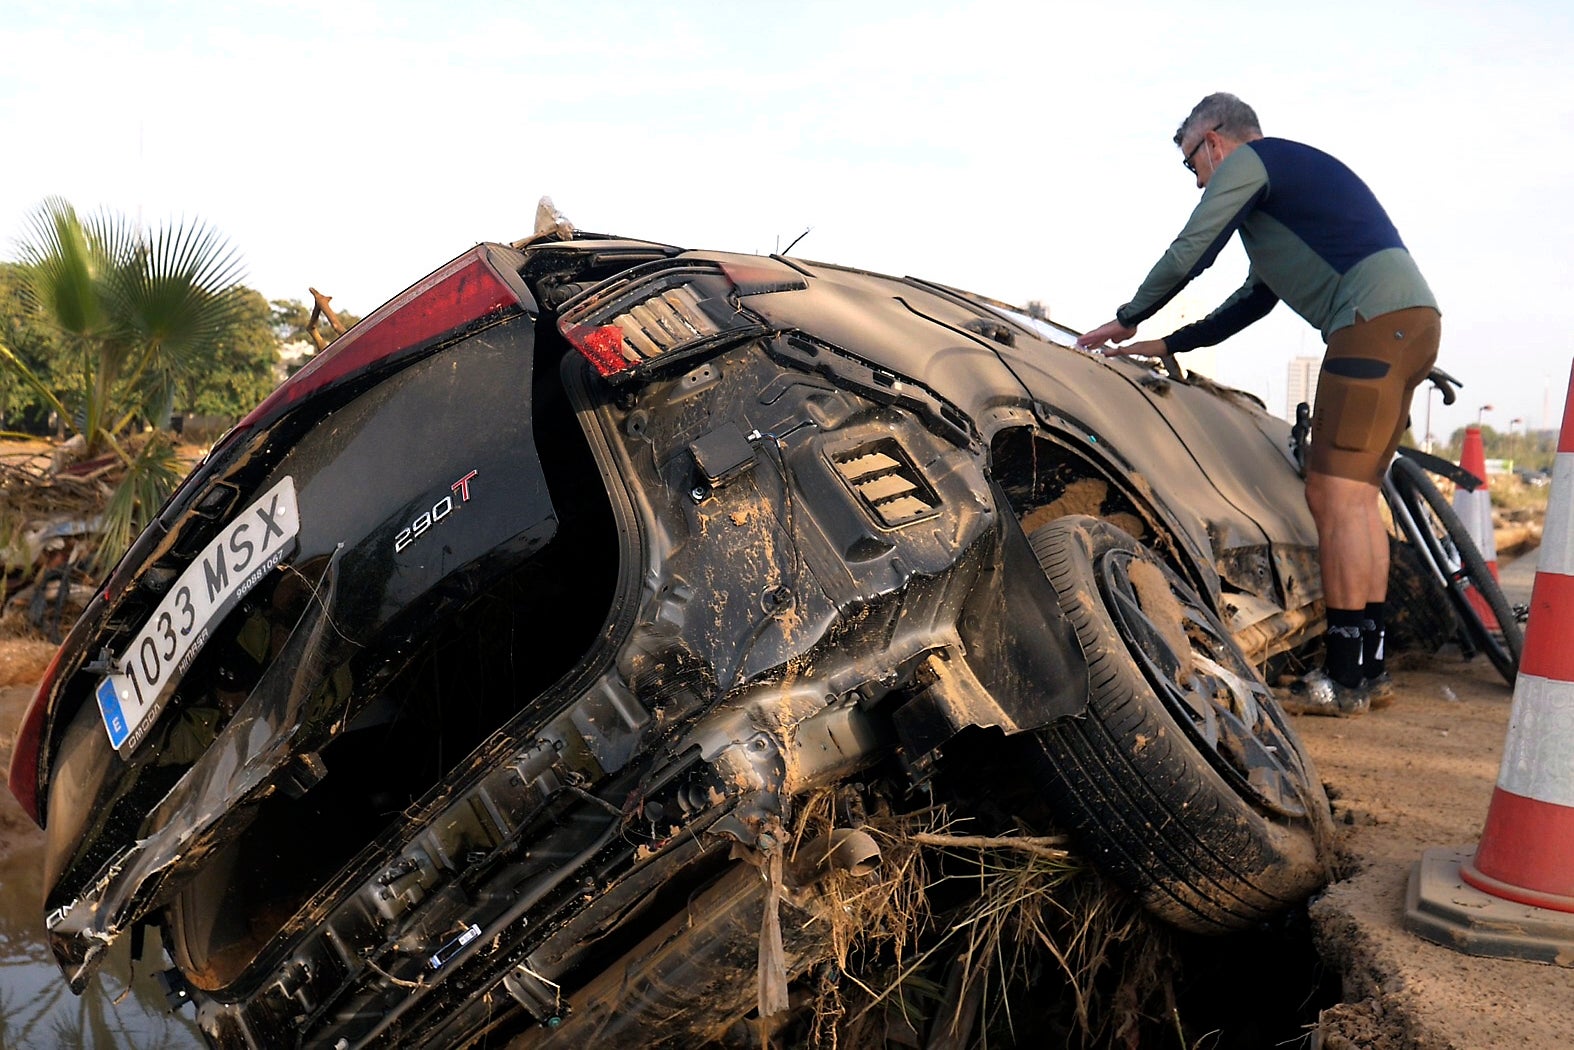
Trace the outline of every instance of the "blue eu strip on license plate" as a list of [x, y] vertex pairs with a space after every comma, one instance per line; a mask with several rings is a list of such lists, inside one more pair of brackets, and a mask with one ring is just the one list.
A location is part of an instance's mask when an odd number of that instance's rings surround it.
[[130, 729], [126, 722], [112, 681], [107, 679], [98, 685], [97, 698], [112, 746], [118, 749], [129, 735]]

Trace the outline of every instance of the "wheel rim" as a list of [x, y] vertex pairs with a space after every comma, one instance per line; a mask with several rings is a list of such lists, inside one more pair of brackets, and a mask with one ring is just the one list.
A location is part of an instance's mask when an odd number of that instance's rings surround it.
[[[1098, 578], [1104, 602], [1118, 631], [1157, 697], [1197, 748], [1236, 790], [1270, 811], [1295, 819], [1308, 813], [1298, 786], [1303, 774], [1295, 763], [1296, 751], [1274, 711], [1266, 689], [1189, 587], [1164, 566], [1130, 551], [1116, 550], [1102, 558]], [[1171, 601], [1140, 593], [1131, 573], [1133, 562], [1162, 572]], [[1157, 622], [1178, 609], [1181, 635]], [[1177, 654], [1175, 639], [1180, 639], [1189, 651]]]

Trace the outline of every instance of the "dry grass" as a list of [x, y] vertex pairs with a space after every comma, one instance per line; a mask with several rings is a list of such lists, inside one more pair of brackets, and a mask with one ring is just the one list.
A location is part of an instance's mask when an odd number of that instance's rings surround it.
[[[57, 458], [69, 463], [69, 457], [58, 444], [41, 440], [0, 439], [0, 560], [13, 588], [21, 585], [34, 567], [25, 564], [28, 552], [22, 537], [26, 531], [49, 523], [72, 520], [91, 522], [102, 516], [125, 473], [125, 465], [111, 454], [86, 462], [78, 462], [70, 470], [57, 470]], [[178, 476], [191, 469], [206, 451], [198, 446], [176, 443], [171, 447], [172, 467]], [[84, 536], [78, 540], [80, 557], [90, 552], [94, 537]], [[127, 449], [134, 452], [148, 442], [144, 437], [127, 442]]]
[[[835, 951], [835, 969], [821, 973], [809, 1045], [850, 1050], [928, 1039], [925, 1045], [963, 1047], [978, 1043], [980, 1029], [1015, 1045], [1022, 1019], [1040, 1027], [1051, 1003], [1080, 1045], [1132, 1045], [1147, 1002], [1166, 997], [1170, 958], [1166, 939], [1131, 902], [1091, 875], [1053, 838], [969, 834], [965, 824], [939, 808], [901, 814], [882, 809], [861, 825], [880, 845], [883, 863], [872, 878], [833, 873], [821, 887]], [[798, 841], [806, 841], [831, 827], [838, 797], [828, 790], [809, 799], [798, 820]], [[1019, 1003], [1029, 988], [1034, 1006], [1024, 1013]]]
[[1490, 479], [1489, 486], [1492, 506], [1507, 511], [1523, 511], [1537, 519], [1544, 516], [1550, 501], [1551, 486], [1532, 486], [1511, 475], [1495, 475]]

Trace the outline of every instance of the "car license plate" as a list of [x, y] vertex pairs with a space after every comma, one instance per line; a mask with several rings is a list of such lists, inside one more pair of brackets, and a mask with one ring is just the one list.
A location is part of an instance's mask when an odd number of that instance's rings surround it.
[[101, 681], [95, 693], [111, 744], [124, 757], [146, 736], [174, 687], [208, 639], [210, 629], [292, 550], [300, 525], [294, 482], [288, 475], [232, 520], [175, 581], [143, 628], [112, 665], [114, 671]]

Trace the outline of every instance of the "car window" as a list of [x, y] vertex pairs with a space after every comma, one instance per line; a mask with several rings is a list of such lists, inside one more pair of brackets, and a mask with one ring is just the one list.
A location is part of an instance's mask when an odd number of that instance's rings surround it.
[[982, 302], [984, 308], [1030, 331], [1049, 342], [1066, 347], [1073, 347], [1079, 333], [1046, 319], [1037, 318], [1025, 313], [1002, 306]]
[[945, 292], [949, 295], [966, 302], [982, 314], [1002, 319], [1048, 342], [1068, 348], [1073, 347], [1080, 333], [1045, 318], [1035, 317], [1016, 307], [966, 291], [935, 283], [909, 277], [907, 281]]

